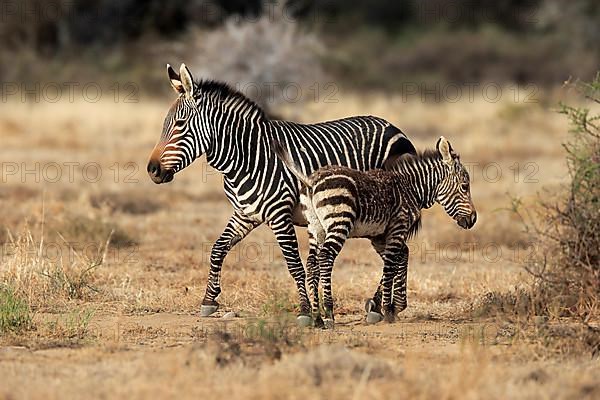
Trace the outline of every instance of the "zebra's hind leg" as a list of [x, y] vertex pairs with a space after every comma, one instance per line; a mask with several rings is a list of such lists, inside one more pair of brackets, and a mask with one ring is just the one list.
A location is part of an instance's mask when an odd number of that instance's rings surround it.
[[224, 259], [233, 246], [243, 239], [250, 232], [261, 223], [259, 223], [238, 212], [235, 212], [229, 220], [223, 232], [214, 244], [211, 251], [209, 276], [205, 295], [201, 305], [201, 317], [207, 317], [217, 311], [219, 304], [216, 299], [221, 292], [220, 282], [221, 268]]
[[311, 313], [311, 307], [306, 288], [306, 274], [298, 250], [298, 243], [291, 217], [291, 215], [274, 220], [277, 222], [270, 222], [269, 224], [275, 235], [283, 255], [286, 261], [288, 269], [296, 283], [298, 291], [300, 304], [300, 313], [298, 317], [298, 323], [302, 326], [310, 325], [311, 321], [310, 315]]

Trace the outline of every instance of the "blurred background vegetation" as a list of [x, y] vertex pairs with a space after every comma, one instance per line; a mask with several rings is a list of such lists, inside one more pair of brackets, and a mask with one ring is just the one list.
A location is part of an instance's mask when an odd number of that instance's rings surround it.
[[2, 39], [0, 73], [4, 82], [96, 80], [137, 82], [144, 93], [159, 94], [170, 90], [164, 79], [164, 64], [185, 62], [202, 75], [233, 82], [279, 81], [300, 82], [328, 79], [342, 87], [358, 90], [400, 90], [406, 81], [460, 83], [491, 81], [499, 83], [534, 83], [544, 87], [558, 86], [570, 76], [592, 79], [600, 63], [600, 3], [595, 0], [482, 0], [435, 0], [417, 1], [354, 0], [350, 8], [346, 0], [277, 0], [172, 0], [168, 2], [156, 0], [10, 0], [1, 2], [0, 35]]

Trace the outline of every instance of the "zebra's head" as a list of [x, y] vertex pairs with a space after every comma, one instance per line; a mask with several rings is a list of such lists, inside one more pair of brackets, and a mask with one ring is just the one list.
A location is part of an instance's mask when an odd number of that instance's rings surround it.
[[171, 66], [167, 64], [167, 71], [172, 87], [179, 96], [170, 108], [164, 121], [162, 134], [151, 155], [148, 163], [147, 170], [153, 182], [158, 184], [169, 182], [173, 179], [174, 174], [188, 166], [205, 152], [204, 145], [195, 132], [201, 124], [201, 117], [194, 96], [195, 86], [189, 69], [183, 63], [180, 68], [180, 73], [175, 72]]
[[461, 164], [459, 156], [454, 152], [449, 142], [442, 136], [438, 141], [436, 147], [441, 156], [442, 160], [443, 168], [447, 168], [447, 173], [438, 186], [436, 201], [444, 208], [448, 215], [454, 219], [462, 229], [469, 229], [473, 227], [477, 219], [477, 214], [471, 196], [469, 175], [465, 167]]

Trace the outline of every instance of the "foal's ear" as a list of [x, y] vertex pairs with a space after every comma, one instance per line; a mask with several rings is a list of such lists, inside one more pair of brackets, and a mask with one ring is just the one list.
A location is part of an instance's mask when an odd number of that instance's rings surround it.
[[183, 87], [185, 94], [191, 98], [194, 94], [194, 85], [192, 75], [190, 71], [185, 64], [182, 63], [180, 67], [180, 76]]
[[175, 92], [179, 94], [183, 94], [185, 91], [179, 75], [171, 66], [170, 64], [167, 64], [167, 71], [168, 75], [171, 85], [175, 91]]
[[453, 157], [454, 153], [452, 148], [449, 142], [445, 137], [441, 136], [438, 140], [436, 146], [437, 149], [441, 156], [443, 161], [448, 164], [451, 165], [453, 161]]

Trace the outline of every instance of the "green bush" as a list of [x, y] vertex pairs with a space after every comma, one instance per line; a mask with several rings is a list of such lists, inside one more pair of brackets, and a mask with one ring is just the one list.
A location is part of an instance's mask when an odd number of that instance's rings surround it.
[[0, 286], [0, 334], [2, 334], [10, 331], [17, 332], [30, 327], [32, 322], [32, 319], [29, 306], [26, 301], [15, 294], [14, 291], [7, 287]]
[[[538, 280], [538, 290], [547, 299], [543, 308], [537, 312], [557, 316], [576, 316], [586, 323], [592, 321], [600, 315], [600, 115], [593, 114], [589, 108], [577, 107], [561, 104], [560, 111], [568, 117], [571, 127], [569, 140], [564, 144], [567, 155], [567, 164], [570, 181], [563, 195], [557, 200], [544, 200], [540, 206], [545, 220], [544, 226], [535, 226], [535, 232], [540, 237], [543, 250], [529, 265], [530, 270]], [[600, 73], [590, 84], [578, 81], [571, 84], [588, 100], [595, 103], [600, 103]]]

